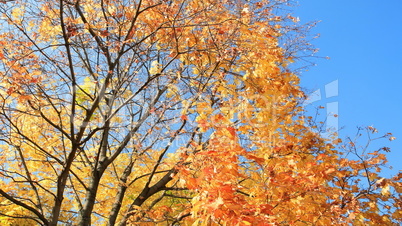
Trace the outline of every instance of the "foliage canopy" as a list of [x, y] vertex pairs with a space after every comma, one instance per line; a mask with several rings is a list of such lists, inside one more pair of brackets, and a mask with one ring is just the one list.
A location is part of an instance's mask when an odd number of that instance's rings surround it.
[[[311, 48], [302, 38], [304, 30], [291, 15], [281, 9], [290, 3], [285, 0], [238, 1], [220, 0], [151, 0], [119, 1], [101, 0], [15, 1], [1, 2], [0, 65], [0, 221], [2, 225], [128, 225], [145, 224], [176, 225], [345, 225], [393, 225], [401, 222], [401, 175], [387, 179], [378, 175], [386, 161], [383, 149], [367, 153], [368, 147], [359, 148], [354, 141], [328, 140], [321, 138], [310, 118], [304, 117], [301, 103], [305, 97], [298, 84], [299, 78], [288, 65], [298, 59], [300, 51]], [[367, 128], [370, 143], [373, 139], [375, 128]], [[381, 138], [394, 138], [388, 133]]]

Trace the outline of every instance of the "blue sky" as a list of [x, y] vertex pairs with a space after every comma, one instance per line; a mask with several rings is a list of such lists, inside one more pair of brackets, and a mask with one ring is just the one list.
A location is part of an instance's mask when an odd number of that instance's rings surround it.
[[[378, 129], [379, 134], [390, 132], [398, 139], [391, 142], [383, 139], [374, 146], [389, 146], [392, 152], [387, 155], [389, 159], [389, 165], [393, 166], [393, 170], [384, 172], [385, 177], [402, 170], [402, 72], [402, 0], [379, 1], [371, 0], [355, 0], [351, 1], [341, 0], [336, 1], [324, 0], [299, 1], [299, 6], [295, 8], [294, 15], [299, 17], [302, 23], [312, 21], [322, 21], [312, 30], [312, 34], [319, 33], [320, 37], [312, 43], [320, 49], [318, 56], [328, 56], [331, 60], [315, 59], [316, 66], [303, 73], [301, 79], [303, 86], [312, 91], [320, 89], [321, 93], [321, 101], [317, 101], [318, 104], [323, 105], [336, 102], [338, 106], [338, 121], [339, 127], [343, 127], [340, 134], [341, 138], [347, 135], [354, 135], [358, 126], [373, 126]], [[337, 80], [338, 82], [337, 95], [327, 98], [325, 96], [325, 85]]]

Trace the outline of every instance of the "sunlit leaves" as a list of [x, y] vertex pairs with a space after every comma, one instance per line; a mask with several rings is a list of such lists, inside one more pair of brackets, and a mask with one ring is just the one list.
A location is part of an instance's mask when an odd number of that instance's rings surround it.
[[[304, 42], [285, 46], [284, 39], [304, 30], [292, 15], [281, 15], [287, 1], [152, 1], [45, 1], [9, 3], [0, 6], [5, 25], [0, 34], [1, 85], [0, 95], [1, 145], [0, 162], [1, 190], [4, 195], [1, 224], [22, 224], [35, 220], [45, 225], [58, 223], [87, 225], [110, 224], [184, 224], [263, 225], [272, 224], [297, 225], [301, 223], [323, 225], [373, 222], [382, 225], [400, 220], [400, 203], [395, 192], [400, 192], [401, 177], [383, 178], [379, 174], [386, 161], [385, 154], [390, 148], [363, 151], [355, 139], [324, 140], [314, 129], [314, 119], [305, 117], [300, 104], [305, 95], [299, 86], [299, 77], [289, 69], [289, 64], [298, 60], [296, 52], [304, 48]], [[367, 127], [370, 137], [379, 132], [373, 127]], [[396, 139], [390, 133], [378, 138]]]

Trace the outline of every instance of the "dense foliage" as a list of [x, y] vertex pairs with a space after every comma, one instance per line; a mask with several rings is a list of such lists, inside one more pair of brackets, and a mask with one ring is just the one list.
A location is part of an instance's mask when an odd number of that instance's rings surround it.
[[[238, 1], [222, 0], [137, 0], [125, 1], [96, 0], [24, 1], [16, 0], [0, 2], [0, 128], [0, 225], [156, 225], [396, 225], [401, 222], [401, 174], [393, 178], [382, 178], [379, 174], [386, 161], [383, 149], [371, 151], [369, 146], [361, 148], [353, 140], [323, 139], [315, 129], [314, 121], [304, 116], [301, 103], [305, 97], [298, 84], [299, 78], [288, 65], [299, 58], [300, 51], [312, 48], [303, 40], [304, 30], [296, 18], [286, 12], [287, 0]], [[370, 127], [366, 131], [370, 143], [376, 130]], [[394, 139], [390, 133], [381, 138]]]

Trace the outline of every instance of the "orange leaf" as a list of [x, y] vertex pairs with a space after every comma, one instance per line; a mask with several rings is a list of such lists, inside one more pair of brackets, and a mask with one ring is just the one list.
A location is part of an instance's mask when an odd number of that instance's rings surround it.
[[188, 116], [186, 115], [181, 115], [181, 117], [180, 117], [183, 121], [187, 121], [188, 120]]

